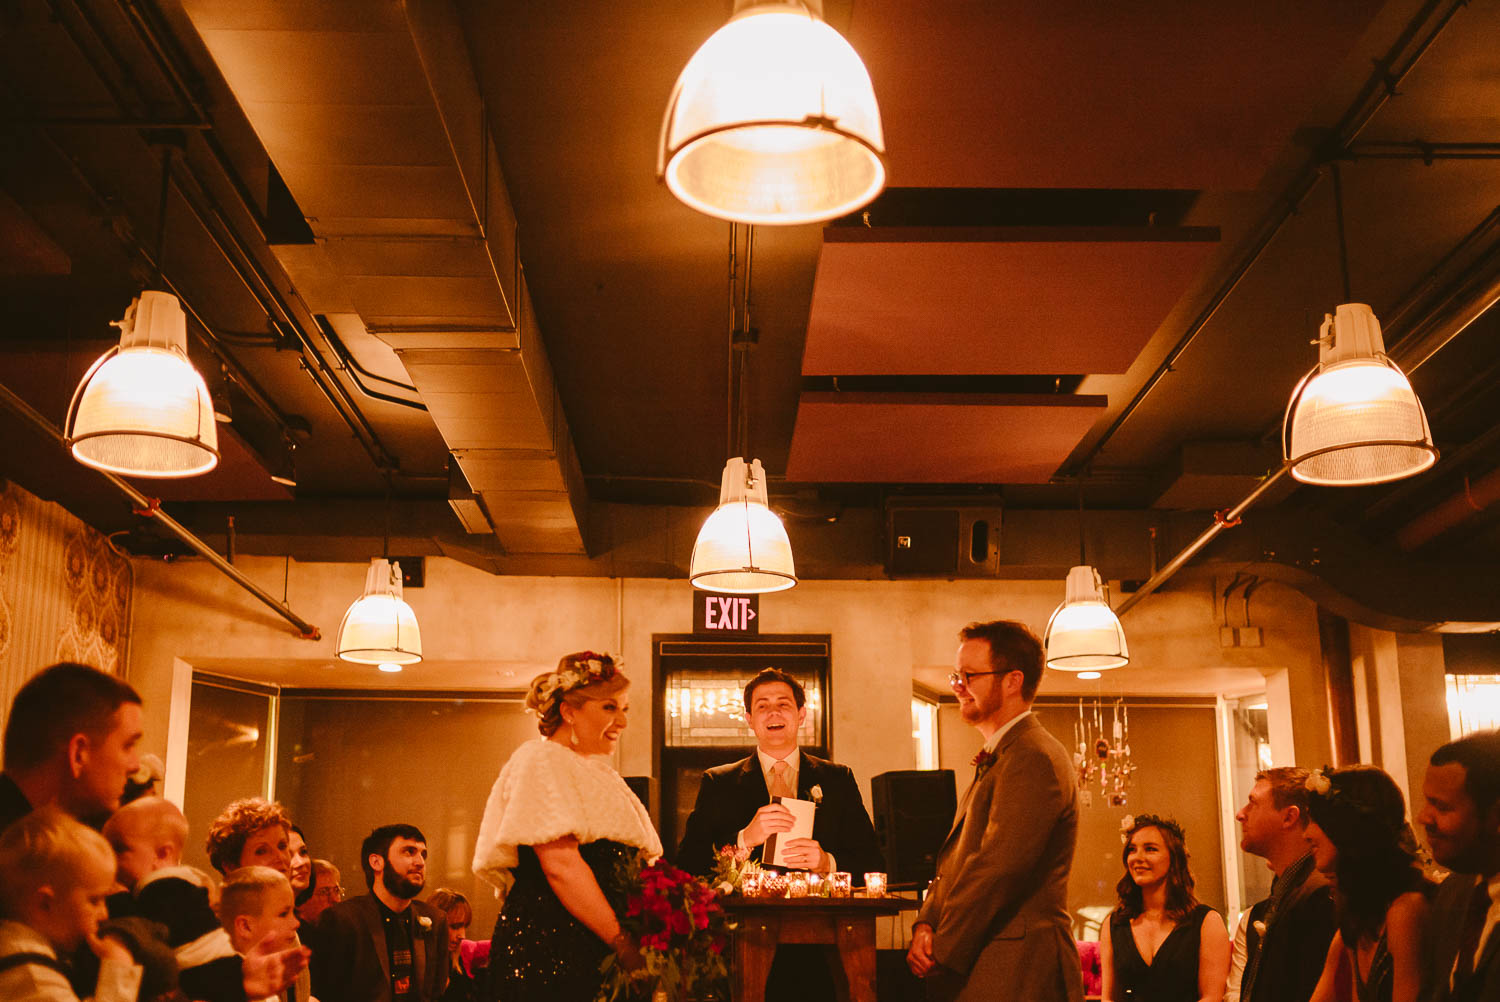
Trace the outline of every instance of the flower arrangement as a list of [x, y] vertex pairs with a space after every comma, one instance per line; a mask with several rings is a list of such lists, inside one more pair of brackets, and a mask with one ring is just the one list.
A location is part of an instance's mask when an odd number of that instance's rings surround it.
[[986, 772], [995, 764], [997, 757], [996, 752], [986, 749], [982, 749], [972, 758], [972, 763], [976, 769], [976, 780]]
[[760, 863], [750, 858], [750, 850], [733, 845], [727, 845], [720, 848], [715, 857], [712, 884], [714, 891], [721, 895], [728, 895], [739, 891], [745, 874], [760, 870]]
[[1321, 796], [1328, 796], [1332, 788], [1332, 782], [1325, 772], [1324, 768], [1319, 768], [1312, 771], [1305, 782], [1305, 787], [1309, 792]]
[[604, 977], [596, 1002], [606, 1002], [640, 996], [642, 990], [673, 1002], [699, 997], [716, 990], [727, 997], [728, 965], [723, 953], [733, 927], [718, 900], [719, 893], [707, 883], [659, 859], [649, 864], [640, 855], [624, 864], [623, 883], [629, 890], [622, 927], [639, 945], [644, 967], [635, 971], [626, 970], [613, 952], [600, 964]]
[[538, 693], [541, 703], [546, 704], [559, 695], [592, 683], [612, 680], [619, 670], [615, 659], [592, 651], [585, 651], [571, 658], [568, 667], [552, 673], [540, 686]]

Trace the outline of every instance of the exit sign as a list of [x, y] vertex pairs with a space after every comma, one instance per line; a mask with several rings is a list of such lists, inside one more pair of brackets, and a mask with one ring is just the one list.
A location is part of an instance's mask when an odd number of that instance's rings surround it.
[[694, 634], [717, 634], [758, 635], [759, 629], [758, 595], [740, 596], [718, 594], [695, 590], [693, 602]]

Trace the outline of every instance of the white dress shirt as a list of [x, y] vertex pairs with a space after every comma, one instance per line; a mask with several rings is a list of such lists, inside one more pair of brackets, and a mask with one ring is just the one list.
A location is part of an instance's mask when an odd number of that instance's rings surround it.
[[[800, 751], [795, 749], [783, 759], [778, 759], [757, 747], [757, 756], [768, 792], [772, 784], [772, 769], [777, 764], [783, 762], [789, 767], [785, 779], [793, 791], [797, 791], [800, 768]], [[824, 853], [826, 869], [829, 873], [837, 870], [835, 855], [825, 849]], [[744, 841], [744, 829], [737, 834], [736, 843], [739, 848], [747, 848]]]

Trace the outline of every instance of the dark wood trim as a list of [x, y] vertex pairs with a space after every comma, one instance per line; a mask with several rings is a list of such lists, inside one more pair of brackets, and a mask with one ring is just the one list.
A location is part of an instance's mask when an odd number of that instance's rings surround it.
[[823, 229], [824, 243], [1032, 243], [1037, 242], [1152, 243], [1217, 242], [1221, 240], [1221, 228], [1212, 226], [1018, 226], [996, 227], [973, 226], [843, 227], [834, 226]]

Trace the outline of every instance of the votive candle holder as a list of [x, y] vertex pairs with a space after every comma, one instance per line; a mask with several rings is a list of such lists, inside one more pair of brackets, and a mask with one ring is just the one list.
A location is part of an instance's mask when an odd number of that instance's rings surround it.
[[807, 876], [808, 890], [808, 896], [813, 897], [822, 897], [827, 895], [827, 890], [826, 881], [822, 875], [815, 873], [809, 873]]
[[848, 898], [852, 896], [852, 876], [850, 872], [839, 871], [830, 875], [828, 881], [829, 893], [832, 898]]
[[808, 896], [809, 890], [809, 883], [808, 876], [803, 873], [793, 873], [788, 876], [786, 896], [790, 898], [804, 898]]
[[866, 892], [867, 896], [873, 898], [885, 897], [887, 889], [887, 874], [883, 872], [866, 872], [864, 875]]
[[749, 870], [741, 875], [739, 889], [742, 896], [749, 898], [759, 897], [762, 892], [762, 885], [763, 871], [757, 870]]
[[760, 890], [760, 895], [764, 897], [784, 897], [787, 890], [787, 879], [785, 874], [775, 871], [762, 871]]

